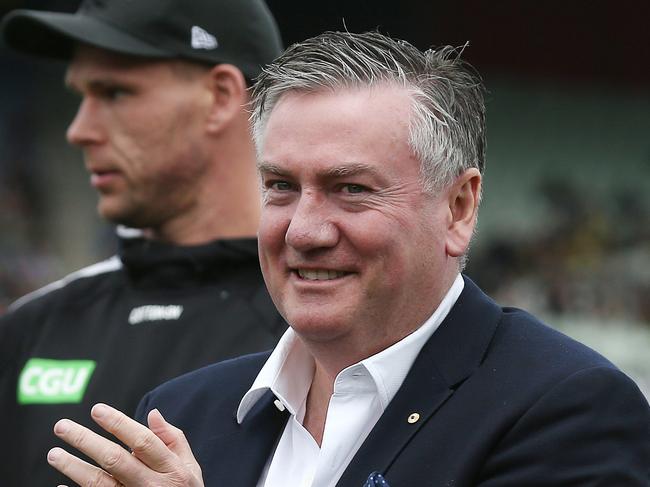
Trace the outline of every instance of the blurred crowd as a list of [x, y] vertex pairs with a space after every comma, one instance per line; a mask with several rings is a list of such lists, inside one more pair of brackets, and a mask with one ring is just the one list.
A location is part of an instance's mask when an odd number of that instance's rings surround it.
[[543, 314], [579, 316], [600, 321], [621, 320], [650, 325], [650, 216], [649, 199], [637, 191], [613, 190], [604, 196], [595, 197], [577, 183], [567, 180], [542, 180], [532, 198], [539, 198], [547, 208], [548, 220], [537, 226], [539, 230], [534, 234], [512, 239], [514, 235], [504, 235], [485, 244], [479, 253], [472, 256], [469, 272], [499, 301], [516, 305]]
[[[16, 298], [48, 282], [63, 273], [63, 267], [49, 247], [43, 219], [44, 211], [43, 191], [36, 176], [38, 160], [34, 152], [34, 110], [25, 110], [25, 106], [7, 99], [3, 101], [3, 115], [0, 119], [0, 250], [0, 313]], [[8, 82], [8, 76], [4, 74], [3, 83]]]

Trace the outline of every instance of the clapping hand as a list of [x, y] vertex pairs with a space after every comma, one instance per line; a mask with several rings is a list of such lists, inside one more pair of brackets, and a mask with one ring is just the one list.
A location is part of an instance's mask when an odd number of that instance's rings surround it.
[[55, 424], [54, 431], [57, 436], [95, 461], [99, 467], [90, 464], [60, 448], [54, 448], [47, 454], [49, 464], [80, 485], [92, 485], [98, 487], [133, 487], [147, 485], [154, 485], [162, 487], [203, 487], [201, 470], [182, 431], [166, 421], [157, 409], [152, 410], [147, 417], [148, 428], [115, 409], [104, 404], [96, 404], [90, 412], [94, 421], [105, 430], [113, 435], [130, 448], [131, 453], [119, 445], [70, 420], [62, 419]]

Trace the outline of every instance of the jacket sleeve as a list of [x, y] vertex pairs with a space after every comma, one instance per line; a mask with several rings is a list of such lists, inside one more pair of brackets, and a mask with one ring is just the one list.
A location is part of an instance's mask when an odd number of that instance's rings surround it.
[[152, 393], [149, 392], [141, 399], [137, 407], [135, 412], [134, 419], [144, 425], [147, 425], [147, 416], [151, 409], [149, 405], [149, 400]]
[[477, 483], [482, 487], [528, 486], [579, 487], [594, 486], [647, 487], [650, 483], [650, 409], [646, 400], [635, 384], [620, 371], [609, 367], [594, 367], [574, 373], [545, 394], [521, 417], [488, 458]]

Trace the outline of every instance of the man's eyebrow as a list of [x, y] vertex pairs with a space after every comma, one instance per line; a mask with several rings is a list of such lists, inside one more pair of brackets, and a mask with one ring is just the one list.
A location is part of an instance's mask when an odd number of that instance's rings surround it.
[[368, 164], [362, 163], [350, 163], [347, 164], [331, 168], [325, 172], [325, 176], [333, 177], [337, 178], [358, 175], [364, 173], [369, 173], [372, 175], [379, 175], [375, 167]]
[[79, 92], [83, 88], [93, 91], [103, 91], [109, 89], [117, 88], [131, 89], [131, 84], [127, 81], [110, 77], [105, 77], [87, 80], [79, 87], [78, 83], [71, 77], [66, 76], [64, 80], [65, 87], [74, 92]]
[[265, 162], [259, 162], [257, 165], [258, 172], [262, 174], [272, 174], [282, 176], [288, 175], [288, 171], [285, 170], [274, 164], [269, 163]]
[[[369, 174], [373, 176], [379, 176], [380, 174], [375, 167], [369, 164], [361, 163], [349, 163], [330, 168], [322, 173], [320, 177], [329, 178], [338, 178], [358, 175], [361, 174]], [[290, 172], [274, 164], [266, 162], [258, 162], [257, 167], [260, 174], [273, 174], [279, 176], [288, 176]]]

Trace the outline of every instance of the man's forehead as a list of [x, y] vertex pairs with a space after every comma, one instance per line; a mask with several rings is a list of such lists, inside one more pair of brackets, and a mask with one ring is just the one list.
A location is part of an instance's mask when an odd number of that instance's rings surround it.
[[74, 48], [70, 63], [73, 64], [82, 62], [93, 61], [97, 64], [102, 64], [108, 66], [133, 66], [149, 64], [153, 64], [161, 61], [148, 58], [117, 52], [83, 43], [77, 43]]
[[[351, 119], [361, 115], [367, 121], [372, 117], [385, 120], [389, 114], [391, 121], [388, 127], [408, 127], [412, 109], [412, 92], [408, 88], [390, 83], [379, 83], [371, 85], [346, 86], [305, 90], [301, 89], [292, 89], [280, 95], [263, 118], [261, 141], [265, 141], [271, 127], [282, 127], [285, 123], [278, 124], [277, 120], [296, 122], [301, 129], [319, 131], [321, 126]], [[365, 123], [356, 127], [361, 131], [369, 124]], [[334, 117], [328, 117], [326, 112], [335, 113]], [[300, 111], [302, 118], [292, 115]]]
[[[349, 88], [343, 88], [339, 91], [326, 89], [308, 92], [298, 91], [286, 93], [275, 105], [268, 118], [262, 137], [258, 139], [260, 161], [259, 169], [266, 173], [276, 173], [290, 169], [295, 172], [306, 171], [326, 177], [348, 176], [363, 173], [370, 174], [390, 170], [396, 160], [403, 160], [396, 165], [402, 166], [413, 157], [409, 145], [409, 126], [411, 105], [410, 94], [401, 87], [383, 85]], [[419, 168], [419, 163], [413, 159], [413, 164]]]
[[67, 84], [90, 81], [94, 78], [98, 78], [104, 81], [111, 79], [118, 81], [122, 79], [134, 82], [140, 80], [147, 83], [154, 83], [166, 71], [172, 73], [178, 70], [177, 66], [182, 61], [173, 59], [154, 59], [124, 54], [84, 44], [78, 44], [66, 70], [65, 80]]

